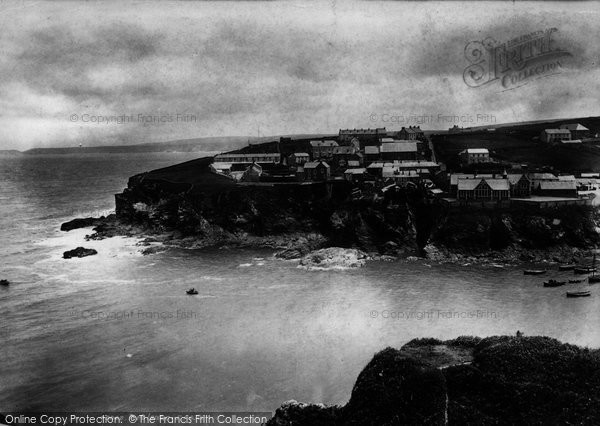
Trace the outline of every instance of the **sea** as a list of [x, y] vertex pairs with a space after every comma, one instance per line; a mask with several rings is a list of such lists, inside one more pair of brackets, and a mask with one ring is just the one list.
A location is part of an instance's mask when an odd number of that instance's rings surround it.
[[[114, 211], [114, 194], [122, 191], [131, 175], [203, 156], [198, 153], [139, 153], [117, 154], [27, 155], [0, 159], [0, 277], [11, 281], [8, 287], [0, 286], [0, 411], [46, 410], [61, 411], [273, 411], [288, 399], [337, 405], [347, 403], [357, 376], [375, 353], [389, 346], [397, 348], [417, 337], [448, 339], [463, 335], [491, 336], [505, 334], [545, 335], [578, 345], [600, 348], [600, 283], [589, 298], [566, 299], [565, 288], [542, 288], [544, 277], [523, 275], [523, 268], [535, 266], [556, 270], [556, 265], [502, 265], [440, 264], [425, 260], [371, 261], [363, 268], [343, 270], [305, 270], [294, 261], [276, 259], [272, 250], [226, 249], [174, 249], [142, 256], [138, 238], [116, 237], [99, 241], [84, 241], [91, 228], [60, 232], [60, 224], [76, 217], [99, 216]], [[97, 255], [79, 259], [62, 259], [62, 252], [80, 246], [98, 250]], [[552, 272], [549, 277], [572, 278], [572, 272]], [[185, 291], [194, 286], [200, 294], [190, 297]]]

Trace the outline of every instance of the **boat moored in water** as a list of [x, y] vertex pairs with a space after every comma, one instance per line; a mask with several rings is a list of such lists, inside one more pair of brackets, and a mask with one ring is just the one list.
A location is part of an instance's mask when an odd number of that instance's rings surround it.
[[579, 267], [575, 267], [574, 269], [574, 273], [579, 274], [583, 274], [592, 273], [596, 272], [596, 268], [593, 266], [581, 266]]
[[559, 265], [558, 268], [559, 271], [565, 271], [574, 270], [576, 266], [576, 264], [562, 264], [564, 265]]
[[189, 295], [197, 295], [198, 293], [198, 291], [194, 288], [192, 288], [188, 290], [185, 292]]
[[524, 275], [539, 275], [543, 274], [547, 272], [547, 270], [543, 269], [545, 270], [524, 270]]
[[567, 298], [586, 297], [588, 297], [591, 295], [590, 291], [574, 291], [570, 292], [567, 292], [566, 295]]

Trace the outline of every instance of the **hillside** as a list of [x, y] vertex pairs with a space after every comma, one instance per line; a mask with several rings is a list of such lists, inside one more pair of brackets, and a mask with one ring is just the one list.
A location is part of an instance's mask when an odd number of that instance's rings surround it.
[[581, 172], [600, 171], [600, 147], [590, 144], [575, 146], [551, 145], [541, 142], [537, 138], [543, 129], [557, 127], [561, 124], [577, 122], [585, 126], [594, 134], [600, 132], [600, 117], [590, 117], [509, 125], [497, 129], [493, 132], [483, 130], [467, 132], [436, 134], [432, 136], [432, 140], [438, 160], [446, 163], [451, 169], [458, 166], [458, 152], [468, 148], [488, 148], [492, 156], [497, 159], [519, 164], [526, 164], [537, 167], [551, 167], [558, 171]]

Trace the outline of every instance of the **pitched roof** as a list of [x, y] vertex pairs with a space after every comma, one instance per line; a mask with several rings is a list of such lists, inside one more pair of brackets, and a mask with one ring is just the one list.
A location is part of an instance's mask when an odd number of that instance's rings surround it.
[[360, 164], [361, 163], [357, 160], [348, 160], [348, 166], [359, 166]]
[[522, 174], [507, 174], [507, 178], [510, 183], [512, 184], [516, 184], [523, 178], [525, 178], [527, 180], [529, 180], [526, 175]]
[[589, 129], [578, 123], [571, 123], [569, 124], [562, 124], [560, 127], [560, 129], [567, 129], [571, 131], [588, 131]]
[[365, 146], [364, 151], [365, 149], [365, 154], [379, 154], [379, 147], [377, 146]]
[[544, 129], [544, 132], [547, 134], [570, 134], [570, 131], [567, 129]]
[[564, 176], [558, 176], [558, 180], [561, 181], [576, 181], [575, 176], [571, 175], [566, 175]]
[[367, 171], [366, 170], [365, 168], [355, 168], [351, 169], [346, 169], [344, 173], [347, 174], [363, 174]]
[[338, 142], [331, 140], [326, 140], [322, 141], [318, 140], [313, 140], [309, 142], [312, 147], [334, 147], [338, 146]]
[[506, 179], [484, 179], [486, 183], [490, 186], [492, 190], [499, 191], [508, 191], [510, 188], [509, 181]]
[[428, 168], [439, 167], [439, 164], [431, 161], [402, 161], [398, 163], [397, 164], [399, 168]]
[[317, 167], [318, 165], [323, 164], [326, 168], [330, 168], [330, 167], [326, 162], [322, 161], [315, 161], [313, 162], [308, 162], [304, 163], [304, 169], [312, 169]]
[[464, 190], [471, 191], [475, 189], [481, 182], [482, 181], [481, 177], [476, 179], [458, 179], [457, 186], [458, 184], [458, 190]]
[[302, 152], [296, 152], [289, 155], [292, 156], [292, 155], [298, 157], [308, 157], [309, 155], [308, 153]]
[[489, 154], [489, 150], [484, 148], [468, 148], [461, 152], [466, 152], [469, 154]]
[[459, 179], [471, 179], [492, 178], [493, 174], [480, 174], [476, 175], [472, 174], [465, 174], [457, 173], [455, 174], [451, 174], [450, 179], [451, 185], [457, 185]]
[[224, 169], [228, 169], [232, 167], [232, 163], [220, 162], [215, 162], [210, 165], [215, 169], [219, 169], [220, 170]]
[[576, 190], [576, 185], [577, 185], [576, 181], [543, 181], [539, 183], [540, 190]]
[[389, 137], [384, 137], [386, 138], [381, 138], [381, 143], [390, 143], [395, 141], [394, 139]]
[[480, 178], [474, 179], [464, 179], [462, 178], [458, 180], [458, 190], [464, 190], [471, 191], [473, 190], [482, 183], [487, 184], [492, 190], [499, 191], [508, 191], [510, 187], [507, 179]]
[[337, 146], [333, 148], [332, 153], [335, 154], [354, 154], [356, 150], [355, 149], [354, 147], [350, 146]]
[[396, 142], [388, 143], [381, 145], [381, 153], [404, 152], [417, 152], [417, 142], [401, 142], [403, 143]]
[[532, 180], [559, 180], [556, 176], [551, 173], [530, 173], [528, 177]]

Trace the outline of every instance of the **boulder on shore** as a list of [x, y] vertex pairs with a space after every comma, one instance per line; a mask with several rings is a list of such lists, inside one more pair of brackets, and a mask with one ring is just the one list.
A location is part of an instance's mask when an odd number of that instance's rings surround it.
[[300, 260], [300, 265], [309, 269], [342, 269], [362, 267], [369, 258], [369, 257], [366, 253], [356, 249], [348, 249], [337, 247], [331, 247], [311, 252]]
[[76, 218], [62, 224], [61, 223], [60, 231], [70, 231], [76, 229], [94, 227], [114, 223], [116, 220], [116, 214], [111, 214], [107, 216], [101, 216], [97, 218], [93, 217], [81, 218]]
[[97, 251], [93, 249], [89, 249], [82, 247], [78, 247], [72, 250], [66, 251], [62, 254], [64, 259], [69, 259], [75, 257], [81, 258], [84, 257], [97, 254]]

